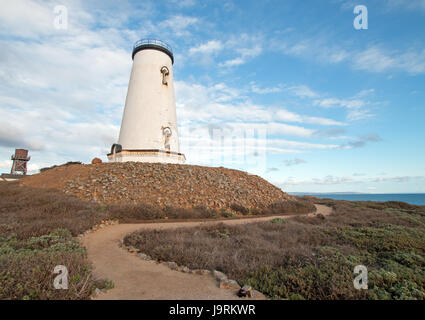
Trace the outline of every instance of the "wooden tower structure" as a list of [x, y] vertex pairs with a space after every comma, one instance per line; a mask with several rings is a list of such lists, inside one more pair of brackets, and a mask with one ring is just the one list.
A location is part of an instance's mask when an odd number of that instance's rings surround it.
[[11, 169], [11, 173], [12, 175], [16, 175], [20, 172], [24, 175], [26, 175], [27, 171], [27, 162], [31, 159], [28, 155], [28, 150], [24, 149], [15, 149], [15, 154], [11, 156], [11, 160], [13, 160], [12, 168]]

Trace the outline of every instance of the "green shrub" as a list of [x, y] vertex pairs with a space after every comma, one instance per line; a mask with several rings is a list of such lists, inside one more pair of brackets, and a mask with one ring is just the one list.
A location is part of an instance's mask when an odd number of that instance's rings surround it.
[[286, 222], [286, 220], [281, 218], [274, 218], [276, 219], [272, 219], [270, 222], [270, 223], [275, 224], [285, 224]]
[[[92, 290], [91, 268], [87, 260], [85, 251], [72, 237], [71, 233], [67, 230], [59, 229], [49, 234], [36, 237], [32, 237], [26, 240], [18, 240], [15, 235], [0, 238], [0, 299], [22, 299], [26, 300], [41, 299], [88, 299]], [[58, 290], [54, 288], [53, 281], [56, 276], [53, 272], [56, 265], [63, 265], [67, 267], [69, 274], [68, 290]]]

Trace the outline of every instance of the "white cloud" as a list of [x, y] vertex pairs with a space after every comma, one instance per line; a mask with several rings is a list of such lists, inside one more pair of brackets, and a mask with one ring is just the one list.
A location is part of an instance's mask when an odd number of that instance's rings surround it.
[[265, 124], [251, 124], [232, 122], [227, 122], [222, 124], [195, 124], [189, 127], [184, 126], [179, 129], [181, 149], [185, 154], [190, 163], [213, 165], [233, 166], [238, 165], [248, 165], [257, 162], [262, 166], [262, 172], [266, 172], [266, 154], [270, 153], [277, 154], [295, 154], [303, 151], [293, 148], [287, 148], [267, 139], [266, 128]]
[[326, 98], [321, 100], [316, 100], [314, 101], [314, 105], [327, 108], [336, 106], [350, 108], [359, 108], [364, 106], [365, 102], [361, 100], [351, 99], [344, 99], [330, 98]]
[[172, 31], [173, 35], [178, 37], [185, 36], [189, 35], [190, 33], [189, 29], [196, 25], [199, 21], [199, 19], [195, 17], [180, 15], [174, 15], [159, 24], [160, 28], [165, 29], [169, 29]]
[[338, 45], [331, 43], [327, 37], [320, 35], [313, 38], [307, 38], [301, 39], [296, 34], [290, 37], [286, 36], [282, 39], [271, 39], [270, 44], [272, 49], [281, 52], [286, 55], [293, 56], [316, 61], [323, 63], [337, 64], [346, 61], [350, 58], [350, 52], [342, 48]]
[[315, 124], [331, 126], [334, 125], [338, 126], [345, 125], [343, 122], [341, 122], [331, 119], [317, 117], [303, 116], [300, 115], [290, 111], [283, 109], [281, 109], [276, 112], [275, 117], [276, 121], [277, 120], [289, 122], [308, 123]]
[[303, 122], [303, 117], [298, 114], [288, 111], [284, 109], [281, 109], [276, 112], [276, 119], [281, 121], [294, 122]]
[[247, 48], [238, 48], [237, 47], [236, 52], [240, 54], [243, 59], [256, 57], [257, 56], [261, 54], [263, 50], [261, 46], [259, 44], [255, 44], [254, 46]]
[[305, 123], [317, 124], [327, 126], [342, 126], [346, 124], [343, 122], [337, 121], [332, 119], [316, 117], [305, 117], [304, 120]]
[[348, 58], [349, 58], [349, 54], [348, 52], [344, 50], [339, 50], [341, 51], [334, 52], [329, 55], [328, 60], [332, 63], [338, 63], [342, 62]]
[[28, 170], [28, 174], [30, 174], [37, 173], [40, 169], [41, 168], [38, 164], [34, 163], [28, 163], [27, 170]]
[[10, 170], [12, 165], [12, 160], [3, 160], [1, 161], [0, 162], [0, 169], [6, 170]]
[[[9, 158], [14, 148], [21, 145], [30, 149], [32, 169], [73, 160], [90, 161], [95, 155], [104, 157], [112, 143], [116, 142], [131, 68], [131, 44], [141, 36], [152, 34], [170, 38], [191, 35], [193, 31], [199, 29], [201, 18], [176, 14], [159, 23], [153, 23], [145, 11], [143, 22], [133, 30], [126, 29], [127, 22], [139, 17], [140, 12], [125, 4], [125, 12], [104, 11], [95, 5], [89, 14], [87, 2], [63, 0], [64, 4], [69, 8], [69, 30], [59, 31], [53, 28], [53, 9], [57, 2], [26, 1], [22, 0], [15, 6], [7, 3], [0, 13], [0, 33], [6, 37], [0, 40], [0, 105], [0, 118], [3, 122], [0, 126], [0, 155]], [[303, 115], [286, 110], [277, 110], [249, 98], [249, 88], [234, 88], [225, 83], [208, 79], [203, 82], [175, 81], [178, 114], [182, 141], [197, 141], [198, 148], [191, 149], [188, 158], [197, 154], [199, 150], [218, 150], [207, 145], [211, 141], [207, 125], [228, 127], [229, 135], [241, 126], [247, 130], [257, 127], [264, 128], [269, 136], [265, 139], [245, 140], [248, 152], [258, 149], [256, 143], [260, 143], [260, 152], [295, 154], [321, 149], [334, 149], [341, 146], [335, 144], [313, 143], [324, 137], [318, 130], [309, 128], [308, 124], [328, 126], [343, 126], [343, 122], [317, 116]], [[262, 35], [237, 34], [220, 40], [210, 40], [188, 49], [189, 54], [219, 57], [225, 67], [241, 65], [262, 54], [265, 47]], [[321, 95], [305, 85], [275, 85], [269, 88], [263, 88], [254, 84], [250, 90], [261, 94], [284, 91], [297, 98], [322, 100]], [[327, 52], [329, 61], [339, 61], [347, 59], [342, 51]], [[337, 105], [348, 108], [341, 98]], [[363, 94], [351, 99], [362, 101]], [[295, 137], [301, 141], [291, 141], [289, 137]], [[208, 152], [201, 155], [208, 158]], [[189, 0], [185, 5], [193, 5]]]
[[[425, 0], [378, 0], [379, 4], [379, 8], [382, 12], [386, 13], [394, 11], [398, 12], [401, 10], [425, 10]], [[342, 9], [347, 10], [353, 11], [354, 7], [360, 3], [356, 0], [331, 0], [334, 2], [340, 3]]]
[[237, 121], [243, 122], [243, 126], [255, 126], [261, 124], [266, 126], [268, 134], [273, 135], [280, 135], [302, 137], [307, 138], [311, 137], [324, 136], [318, 134], [319, 131], [302, 126], [286, 124], [281, 122], [289, 122], [311, 124], [315, 124], [327, 126], [342, 126], [346, 124], [332, 119], [302, 115], [283, 109], [276, 110], [272, 108], [254, 104], [246, 97], [242, 91], [229, 87], [222, 83], [213, 85], [205, 86], [197, 83], [191, 84], [179, 80], [176, 84], [176, 92], [179, 123], [183, 125], [188, 125], [199, 122], [218, 123], [234, 123]]
[[331, 144], [327, 144], [313, 143], [296, 141], [286, 140], [281, 138], [279, 139], [273, 139], [269, 138], [266, 143], [282, 147], [288, 147], [296, 149], [335, 149], [340, 147], [339, 145]]
[[282, 86], [279, 86], [267, 88], [261, 88], [256, 85], [255, 82], [251, 82], [251, 91], [257, 94], [265, 94], [281, 92], [283, 90]]
[[291, 166], [298, 165], [304, 163], [306, 163], [306, 161], [302, 159], [298, 158], [293, 158], [295, 159], [287, 159], [283, 161], [286, 166]]
[[38, 36], [44, 34], [54, 33], [53, 22], [54, 16], [53, 11], [53, 7], [45, 6], [33, 1], [25, 0], [15, 0], [15, 1], [1, 4], [0, 17], [0, 33], [5, 34], [11, 34], [23, 37]]
[[406, 72], [410, 74], [420, 74], [425, 73], [425, 49], [417, 49], [411, 48], [407, 49], [403, 52], [391, 51], [387, 49], [384, 49], [378, 46], [372, 46], [368, 48], [353, 54], [352, 59], [354, 69], [376, 73], [389, 72]]
[[38, 138], [29, 132], [26, 134], [24, 133], [26, 128], [22, 124], [26, 121], [16, 122], [13, 126], [9, 123], [1, 121], [0, 124], [0, 146], [8, 148], [20, 148], [36, 150], [43, 150], [45, 147], [43, 142]]
[[[381, 183], [390, 182], [405, 183], [409, 182], [413, 180], [420, 181], [425, 181], [425, 176], [395, 176], [389, 177], [371, 178], [355, 179], [350, 176], [340, 176], [328, 175], [321, 178], [315, 178], [302, 180], [295, 177], [288, 177], [286, 180], [279, 182], [274, 183], [281, 186], [294, 185], [330, 185], [353, 184], [360, 184]], [[369, 190], [375, 190], [375, 187], [368, 187]]]
[[339, 177], [331, 175], [328, 175], [322, 178], [314, 178], [306, 180], [301, 180], [294, 177], [290, 177], [286, 180], [277, 184], [282, 186], [289, 185], [337, 185], [351, 183], [355, 183], [356, 181], [352, 178], [348, 176]]
[[305, 137], [310, 137], [314, 134], [314, 130], [298, 126], [290, 125], [275, 122], [271, 122], [267, 124], [267, 126], [268, 132], [273, 135], [277, 135]]
[[219, 64], [220, 66], [225, 67], [231, 67], [240, 65], [245, 63], [245, 59], [244, 59], [240, 57], [229, 60], [227, 60], [224, 62]]
[[358, 137], [354, 140], [352, 140], [340, 146], [342, 148], [348, 149], [364, 147], [367, 144], [371, 142], [377, 142], [382, 141], [382, 138], [377, 134], [365, 134], [367, 135], [362, 135]]
[[386, 4], [388, 8], [393, 9], [400, 10], [398, 9], [416, 10], [418, 9], [425, 10], [425, 0], [411, 0], [407, 1], [403, 0], [385, 0]]
[[197, 1], [195, 0], [171, 0], [171, 2], [173, 6], [178, 5], [176, 6], [184, 8], [187, 7], [191, 7], [197, 4]]
[[232, 67], [236, 66], [241, 65], [258, 56], [263, 52], [262, 43], [262, 37], [254, 35], [243, 34], [235, 36], [233, 35], [225, 44], [226, 49], [234, 51], [238, 56], [234, 58], [225, 60], [224, 62], [219, 63], [219, 66], [224, 67]]
[[382, 72], [395, 67], [396, 63], [395, 59], [383, 53], [383, 51], [376, 47], [372, 47], [358, 53], [354, 58], [354, 67], [361, 70], [376, 72]]
[[355, 121], [362, 120], [374, 117], [375, 115], [370, 112], [369, 110], [359, 109], [356, 109], [348, 111], [347, 118], [348, 121]]
[[[307, 150], [322, 149], [335, 149], [340, 146], [334, 145], [319, 144], [287, 140], [280, 138], [270, 138], [270, 124], [263, 123], [224, 122], [226, 123], [208, 124], [195, 124], [188, 126], [182, 126], [179, 130], [181, 145], [181, 151], [185, 153], [187, 158], [192, 163], [198, 163], [220, 165], [235, 165], [235, 158], [239, 158], [239, 163], [247, 160], [254, 154], [265, 161], [267, 154], [298, 154], [303, 153]], [[300, 163], [300, 159], [295, 161]]]
[[373, 178], [369, 180], [372, 182], [378, 183], [381, 182], [394, 182], [403, 183], [408, 182], [412, 180], [425, 180], [425, 176], [393, 176], [391, 177], [383, 177]]
[[373, 94], [375, 91], [375, 89], [363, 89], [365, 90], [361, 90], [359, 93], [358, 92], [355, 96], [359, 98], [360, 98]]
[[223, 45], [220, 41], [216, 40], [212, 40], [207, 42], [196, 47], [193, 47], [189, 49], [189, 54], [193, 55], [194, 54], [209, 54], [217, 52], [223, 49]]
[[371, 102], [364, 99], [368, 96], [374, 93], [376, 91], [373, 89], [365, 89], [356, 94], [352, 97], [347, 99], [341, 99], [332, 97], [330, 98], [325, 98], [317, 99], [313, 101], [313, 105], [322, 107], [326, 108], [337, 107], [342, 107], [347, 109], [347, 120], [352, 121], [361, 120], [373, 117], [375, 114], [371, 113], [370, 106], [378, 104], [375, 102]]
[[[10, 32], [9, 36], [18, 36], [0, 41], [2, 49], [0, 53], [0, 105], [0, 118], [4, 120], [0, 127], [0, 155], [8, 158], [16, 146], [30, 149], [32, 168], [65, 162], [71, 160], [89, 161], [94, 156], [105, 156], [111, 144], [116, 141], [131, 67], [131, 53], [127, 44], [132, 43], [133, 33], [126, 29], [102, 28], [96, 31], [91, 30], [92, 17], [79, 6], [77, 2], [65, 2], [70, 14], [69, 29], [59, 32], [53, 28], [53, 9], [57, 2], [18, 1], [6, 6], [6, 12], [16, 14], [19, 19], [29, 16], [26, 21], [17, 21], [5, 18], [3, 7], [0, 16], [0, 25]], [[23, 24], [27, 33], [21, 32], [17, 23]], [[7, 11], [19, 9], [18, 14]], [[33, 12], [27, 13], [28, 8]], [[20, 10], [23, 4], [25, 9]]]
[[297, 96], [303, 98], [314, 98], [318, 96], [319, 95], [307, 86], [303, 85], [298, 85], [300, 86], [296, 86], [288, 87], [287, 90], [293, 93]]
[[[383, 44], [375, 44], [365, 43], [365, 48], [353, 48], [350, 42], [341, 42], [341, 44], [335, 44], [335, 40], [326, 35], [319, 35], [314, 38], [310, 38], [300, 39], [296, 36], [270, 40], [271, 50], [277, 51], [284, 54], [314, 61], [326, 64], [339, 64], [344, 62], [348, 63], [355, 70], [367, 71], [372, 73], [395, 72], [406, 72], [413, 75], [425, 73], [425, 49], [423, 46], [419, 47], [415, 44], [394, 50], [389, 48], [385, 48]], [[411, 5], [407, 5], [408, 1], [404, 2], [406, 7], [415, 8], [422, 8], [422, 0], [419, 0]]]
[[267, 88], [261, 88], [254, 82], [250, 82], [252, 92], [259, 94], [264, 94], [281, 92], [283, 91], [288, 92], [300, 98], [314, 98], [319, 96], [319, 94], [307, 86], [306, 85], [302, 85], [290, 86], [284, 84], [280, 84], [276, 86]]
[[[298, 154], [307, 150], [328, 149], [336, 149], [341, 147], [335, 144], [326, 144], [287, 140], [281, 137], [288, 137], [311, 138], [316, 137], [317, 130], [310, 129], [302, 126], [290, 125], [286, 123], [276, 122], [280, 119], [289, 123], [288, 115], [293, 117], [289, 120], [326, 125], [343, 125], [331, 119], [302, 116], [287, 112], [285, 117], [285, 111], [254, 104], [244, 95], [244, 91], [230, 87], [223, 83], [204, 85], [197, 83], [190, 83], [183, 81], [176, 81], [177, 112], [180, 126], [179, 133], [181, 140], [181, 150], [186, 153], [187, 158], [207, 164], [212, 158], [216, 164], [226, 165], [219, 159], [223, 152], [223, 147], [217, 146], [211, 137], [212, 129], [222, 134], [223, 139], [232, 138], [235, 145], [245, 145], [248, 150], [257, 150], [260, 154], [269, 153], [282, 153]], [[254, 131], [263, 132], [264, 136], [254, 139], [241, 138], [243, 134], [232, 137], [236, 132], [241, 132], [245, 133]], [[227, 151], [233, 155], [240, 154], [243, 150], [236, 151], [232, 148]], [[275, 114], [280, 111], [279, 117]]]

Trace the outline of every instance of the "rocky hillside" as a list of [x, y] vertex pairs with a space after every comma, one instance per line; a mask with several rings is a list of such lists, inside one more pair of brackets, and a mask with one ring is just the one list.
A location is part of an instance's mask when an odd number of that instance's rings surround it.
[[108, 163], [84, 165], [77, 164], [49, 169], [39, 174], [27, 177], [21, 180], [20, 184], [32, 187], [53, 188], [78, 197], [85, 200], [91, 200], [107, 204], [137, 204], [141, 203], [161, 207], [174, 207], [185, 208], [206, 207], [212, 209], [218, 209], [236, 207], [255, 209], [261, 209], [279, 203], [295, 199], [258, 176], [231, 169], [187, 165], [127, 162], [125, 163]]

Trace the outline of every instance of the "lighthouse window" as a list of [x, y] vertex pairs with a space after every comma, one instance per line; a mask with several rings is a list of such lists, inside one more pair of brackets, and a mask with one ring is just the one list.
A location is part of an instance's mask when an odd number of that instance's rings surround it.
[[162, 84], [167, 85], [168, 85], [167, 78], [168, 74], [169, 76], [169, 71], [167, 67], [165, 66], [164, 65], [161, 69], [162, 77]]

